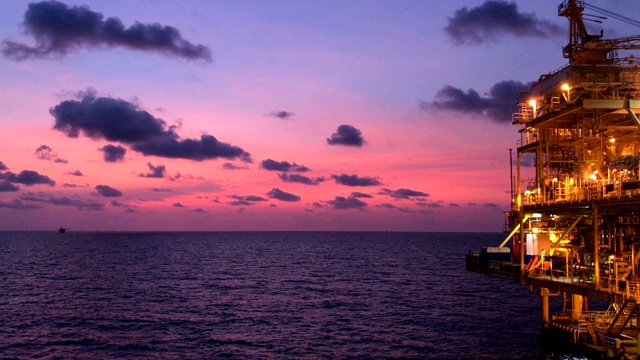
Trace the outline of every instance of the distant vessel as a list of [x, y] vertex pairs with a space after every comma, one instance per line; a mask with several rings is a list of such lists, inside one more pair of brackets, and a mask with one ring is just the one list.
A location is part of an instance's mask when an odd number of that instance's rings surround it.
[[62, 227], [60, 227], [58, 231], [60, 232], [58, 233], [65, 233], [66, 229]]

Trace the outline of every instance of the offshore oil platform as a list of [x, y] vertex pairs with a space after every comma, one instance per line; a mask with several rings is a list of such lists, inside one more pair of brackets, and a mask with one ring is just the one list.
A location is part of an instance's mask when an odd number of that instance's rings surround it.
[[[600, 351], [610, 357], [636, 358], [640, 356], [640, 60], [634, 57], [633, 51], [640, 49], [640, 36], [604, 40], [603, 33], [591, 36], [585, 26], [585, 20], [598, 21], [605, 17], [582, 14], [586, 8], [639, 26], [639, 22], [577, 0], [565, 0], [558, 7], [558, 15], [569, 19], [569, 43], [562, 50], [569, 63], [560, 69], [542, 76], [532, 85], [529, 93], [519, 94], [519, 111], [513, 114], [512, 123], [519, 126], [515, 170], [513, 175], [513, 152], [511, 171], [511, 210], [505, 215], [505, 239], [500, 245], [470, 252], [466, 258], [466, 267], [469, 271], [512, 278], [529, 287], [530, 292], [540, 295], [542, 322], [545, 329], [562, 334], [566, 341]], [[550, 315], [549, 298], [555, 296], [562, 298], [562, 312]], [[610, 305], [606, 311], [588, 311], [588, 299]], [[534, 167], [529, 166], [527, 159], [534, 159]]]

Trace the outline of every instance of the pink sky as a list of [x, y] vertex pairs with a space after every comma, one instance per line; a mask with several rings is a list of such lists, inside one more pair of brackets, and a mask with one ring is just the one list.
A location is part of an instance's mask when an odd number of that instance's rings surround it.
[[[467, 0], [451, 2], [403, 1], [187, 1], [174, 4], [162, 1], [65, 2], [51, 3], [16, 1], [4, 4], [0, 17], [2, 40], [0, 106], [2, 110], [0, 163], [0, 230], [51, 230], [63, 226], [75, 230], [127, 231], [132, 230], [240, 230], [501, 231], [505, 212], [509, 209], [509, 148], [515, 148], [518, 134], [501, 104], [511, 102], [490, 91], [527, 84], [567, 63], [560, 52], [567, 39], [567, 20], [557, 16], [557, 0], [504, 2]], [[194, 160], [184, 156], [176, 157], [165, 147], [152, 153], [139, 150], [173, 136], [177, 153], [186, 140], [199, 143], [202, 135], [211, 135], [224, 145], [238, 148], [252, 158], [215, 154]], [[137, 22], [150, 33], [169, 25], [178, 31], [178, 40], [169, 45], [127, 43], [126, 34]], [[94, 27], [66, 28], [50, 20], [57, 10], [68, 16], [91, 14]], [[639, 12], [632, 1], [599, 1], [588, 2], [632, 18], [630, 12]], [[632, 35], [640, 31], [609, 19], [602, 26], [608, 38]], [[126, 105], [136, 116], [119, 118], [124, 125], [116, 131], [109, 114]], [[110, 143], [127, 151], [116, 161], [106, 161], [103, 148]], [[104, 25], [108, 18], [119, 18], [123, 34], [105, 35]], [[77, 126], [78, 137], [69, 137], [63, 125]], [[146, 132], [152, 125], [161, 125], [165, 126], [154, 134]], [[280, 170], [268, 170], [267, 159], [278, 165]], [[144, 130], [132, 140], [132, 133], [137, 127]], [[73, 111], [60, 115], [63, 104]], [[312, 186], [292, 179], [317, 182]], [[341, 135], [355, 135], [359, 143]], [[282, 201], [281, 193], [296, 201]], [[87, 105], [79, 116], [83, 99]], [[146, 111], [147, 123], [139, 119]], [[98, 106], [103, 99], [108, 108]], [[334, 135], [336, 144], [327, 142]]]

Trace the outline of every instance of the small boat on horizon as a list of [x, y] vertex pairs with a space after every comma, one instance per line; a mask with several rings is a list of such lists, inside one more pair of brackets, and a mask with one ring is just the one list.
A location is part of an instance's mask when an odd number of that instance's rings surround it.
[[58, 231], [62, 234], [63, 233], [65, 233], [66, 229], [62, 227], [60, 227]]

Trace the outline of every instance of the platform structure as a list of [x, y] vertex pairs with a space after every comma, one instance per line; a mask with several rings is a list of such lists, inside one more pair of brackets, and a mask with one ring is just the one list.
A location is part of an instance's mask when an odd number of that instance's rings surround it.
[[[498, 246], [470, 254], [467, 258], [467, 270], [516, 278], [541, 298], [542, 320], [545, 327], [558, 329], [569, 336], [570, 341], [606, 350], [612, 356], [635, 357], [640, 347], [640, 182], [640, 61], [632, 53], [639, 48], [640, 36], [606, 40], [600, 35], [588, 35], [583, 21], [584, 1], [566, 0], [558, 6], [558, 14], [569, 19], [569, 42], [562, 53], [570, 62], [562, 68], [541, 76], [528, 93], [519, 94], [519, 111], [513, 114], [512, 123], [519, 127], [514, 166], [512, 165], [511, 209], [506, 213], [508, 237]], [[586, 311], [587, 298], [611, 303], [607, 311], [595, 313]], [[549, 314], [549, 300], [550, 296], [562, 296], [564, 305], [562, 314]], [[504, 248], [509, 248], [509, 259], [504, 258]]]

